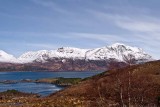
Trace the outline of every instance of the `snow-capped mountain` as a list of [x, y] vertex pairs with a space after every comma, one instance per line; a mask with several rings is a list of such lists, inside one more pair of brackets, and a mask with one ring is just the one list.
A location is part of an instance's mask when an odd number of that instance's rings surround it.
[[5, 53], [7, 52], [1, 51], [0, 52], [0, 62], [20, 63], [26, 63], [39, 62], [43, 62], [43, 63], [56, 58], [61, 59], [70, 59], [77, 60], [75, 59], [84, 60], [112, 60], [120, 62], [125, 62], [130, 59], [133, 59], [138, 62], [145, 62], [153, 60], [153, 58], [142, 50], [141, 48], [133, 47], [118, 43], [112, 45], [94, 49], [82, 49], [70, 47], [65, 47], [59, 48], [56, 50], [47, 50], [33, 51], [27, 52], [22, 55], [18, 58], [16, 58], [12, 55]]
[[0, 62], [9, 62], [13, 63], [17, 62], [17, 60], [14, 56], [7, 53], [1, 50], [0, 51]]
[[47, 50], [33, 51], [27, 52], [23, 54], [18, 58], [16, 58], [12, 55], [10, 55], [3, 51], [0, 51], [0, 63], [1, 61], [0, 67], [0, 71], [44, 71], [42, 70], [49, 71], [89, 71], [87, 70], [99, 71], [112, 69], [125, 67], [129, 64], [137, 64], [145, 62], [152, 61], [153, 59], [151, 56], [144, 52], [141, 48], [133, 47], [118, 43], [117, 43], [110, 46], [100, 47], [102, 48], [88, 49], [82, 49], [70, 47], [65, 47], [59, 48], [55, 50]]
[[133, 47], [118, 43], [115, 44], [112, 44], [114, 45], [104, 47], [91, 50], [87, 53], [87, 58], [91, 60], [101, 60], [114, 59], [118, 61], [125, 62], [131, 58], [137, 61], [145, 61], [143, 62], [153, 60], [151, 56], [145, 53], [141, 48]]
[[125, 62], [131, 58], [138, 62], [146, 62], [152, 60], [152, 57], [144, 52], [141, 48], [133, 47], [118, 43], [117, 43], [110, 46], [103, 47], [94, 49], [82, 49], [70, 47], [65, 47], [59, 48], [56, 50], [49, 50], [51, 51], [43, 50], [35, 52], [29, 52], [25, 53], [18, 58], [18, 62], [25, 63], [30, 63], [35, 61], [40, 62], [47, 62], [48, 59], [60, 58], [63, 59], [71, 59], [75, 60], [76, 59], [93, 60], [115, 60], [119, 62]]
[[32, 51], [25, 53], [22, 55], [17, 59], [19, 61], [17, 62], [23, 63], [27, 63], [35, 61], [42, 61], [40, 62], [44, 61], [49, 58], [50, 52], [50, 51], [45, 50], [41, 50], [39, 51], [35, 51], [37, 52]]
[[24, 63], [32, 62], [34, 61], [41, 62], [45, 62], [48, 60], [46, 59], [59, 58], [64, 58], [68, 59], [66, 58], [77, 59], [84, 59], [85, 53], [88, 50], [75, 48], [69, 47], [61, 47], [63, 48], [59, 48], [56, 50], [52, 50], [48, 51], [46, 50], [42, 50], [35, 52], [32, 51], [30, 52], [25, 53], [18, 58], [18, 61]]

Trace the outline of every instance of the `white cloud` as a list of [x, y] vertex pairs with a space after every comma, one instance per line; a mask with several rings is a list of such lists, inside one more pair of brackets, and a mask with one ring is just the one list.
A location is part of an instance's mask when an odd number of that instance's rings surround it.
[[118, 41], [123, 41], [121, 40], [126, 41], [127, 39], [122, 37], [119, 35], [104, 34], [89, 33], [70, 33], [67, 35], [71, 35], [67, 37], [72, 38], [72, 37], [76, 38], [89, 39], [98, 40], [96, 41], [106, 42], [109, 41], [107, 42], [111, 41], [109, 42]]
[[59, 45], [49, 44], [36, 43], [28, 43], [24, 45], [35, 48], [48, 49], [52, 49], [52, 50], [57, 48], [58, 46]]
[[[124, 41], [132, 42], [133, 46], [135, 46], [134, 45], [142, 48], [148, 52], [149, 54], [153, 55], [154, 58], [160, 58], [159, 54], [160, 52], [159, 48], [160, 44], [160, 22], [158, 17], [154, 17], [148, 14], [146, 11], [141, 13], [133, 14], [124, 14], [108, 13], [100, 11], [90, 11], [90, 15], [91, 14], [96, 18], [99, 20], [104, 21], [102, 22], [107, 23], [109, 22], [113, 24], [113, 25], [119, 29], [123, 30], [123, 33], [119, 33], [121, 34], [119, 38], [121, 38], [123, 42]], [[115, 34], [117, 33], [116, 31]]]
[[73, 32], [59, 33], [47, 32], [49, 33], [39, 32], [14, 32], [4, 31], [0, 31], [0, 35], [10, 35], [20, 37], [20, 36], [24, 37], [22, 36], [35, 37], [42, 37], [47, 36], [49, 38], [54, 37], [58, 37], [64, 39], [77, 39], [75, 38], [80, 39], [80, 38], [83, 39], [90, 39], [100, 41], [111, 41], [115, 40], [120, 41], [124, 40], [123, 41], [127, 40], [127, 38], [124, 38], [119, 35], [106, 34], [90, 33], [85, 33]]
[[51, 9], [57, 12], [64, 14], [69, 14], [70, 12], [65, 9], [64, 9], [52, 1], [46, 0], [31, 0], [33, 3], [46, 7]]
[[156, 23], [149, 22], [135, 21], [117, 21], [116, 24], [120, 27], [131, 31], [135, 31], [138, 32], [136, 31], [141, 32], [159, 32], [160, 30], [160, 24]]

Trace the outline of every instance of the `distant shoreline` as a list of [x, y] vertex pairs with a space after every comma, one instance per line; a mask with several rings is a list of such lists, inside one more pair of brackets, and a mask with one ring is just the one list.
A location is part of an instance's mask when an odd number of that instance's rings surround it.
[[77, 84], [83, 79], [81, 78], [70, 78], [58, 77], [56, 78], [43, 78], [35, 80], [31, 79], [27, 79], [17, 80], [4, 80], [0, 81], [1, 84], [9, 84], [24, 83], [48, 83], [46, 84], [50, 83], [48, 84], [53, 84], [57, 86], [70, 86], [76, 84]]

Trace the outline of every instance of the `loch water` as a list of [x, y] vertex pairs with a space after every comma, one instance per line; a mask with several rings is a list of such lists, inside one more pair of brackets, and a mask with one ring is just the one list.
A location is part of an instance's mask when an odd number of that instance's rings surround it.
[[[88, 77], [93, 76], [102, 72], [103, 71], [88, 71], [78, 72], [74, 71], [70, 72], [66, 71], [67, 72], [51, 72], [47, 71], [35, 72], [28, 71], [22, 72], [17, 72], [11, 71], [13, 72], [0, 72], [0, 81], [10, 80], [13, 81], [19, 81], [25, 79], [29, 79], [33, 80], [45, 78], [55, 78], [59, 77], [70, 78], [84, 78]], [[23, 83], [18, 83], [2, 84], [1, 82], [0, 87], [0, 92], [2, 92], [8, 90], [14, 89], [20, 91], [30, 93], [34, 93], [38, 94], [42, 96], [46, 96], [50, 94], [60, 90], [64, 88], [63, 87], [59, 87], [53, 84], [42, 83], [38, 83], [30, 82], [29, 83], [25, 82]]]

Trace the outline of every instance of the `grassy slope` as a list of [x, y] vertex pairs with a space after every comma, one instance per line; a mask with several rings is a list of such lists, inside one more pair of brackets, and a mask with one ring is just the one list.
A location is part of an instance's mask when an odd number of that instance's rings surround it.
[[160, 61], [156, 61], [140, 65], [136, 65], [120, 69], [111, 70], [98, 75], [87, 79], [76, 85], [71, 86], [63, 90], [49, 96], [45, 98], [37, 98], [30, 100], [30, 98], [27, 99], [26, 103], [21, 103], [25, 106], [24, 107], [29, 105], [29, 107], [120, 107], [123, 105], [132, 105], [133, 107], [140, 106], [146, 106], [151, 107], [155, 105], [157, 106], [158, 104], [158, 100], [160, 96]]
[[81, 101], [86, 103], [86, 106], [104, 106], [108, 107], [110, 105], [114, 106], [129, 105], [135, 105], [133, 106], [142, 105], [147, 105], [152, 106], [157, 104], [159, 95], [160, 97], [160, 61], [156, 61], [154, 62], [150, 62], [145, 64], [128, 67], [121, 69], [113, 70], [100, 74], [89, 79], [79, 84], [66, 89], [50, 96], [50, 98], [54, 98], [59, 99], [63, 98], [64, 99], [69, 97], [72, 98], [78, 99], [78, 98], [82, 99]]

